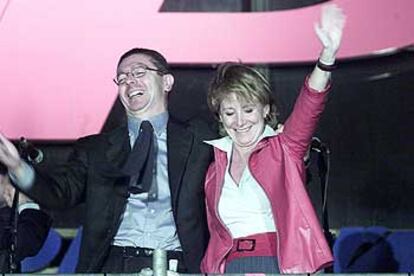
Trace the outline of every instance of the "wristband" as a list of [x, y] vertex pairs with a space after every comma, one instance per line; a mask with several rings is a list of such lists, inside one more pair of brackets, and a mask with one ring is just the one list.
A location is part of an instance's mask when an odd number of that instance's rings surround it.
[[324, 71], [331, 72], [336, 69], [336, 65], [335, 63], [331, 65], [328, 65], [321, 62], [319, 58], [317, 62], [317, 66], [320, 70]]

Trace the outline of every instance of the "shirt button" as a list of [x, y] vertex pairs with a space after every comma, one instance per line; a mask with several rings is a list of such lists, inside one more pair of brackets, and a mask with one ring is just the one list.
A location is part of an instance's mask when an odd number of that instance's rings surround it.
[[150, 213], [153, 214], [155, 213], [155, 210], [154, 209], [150, 209]]

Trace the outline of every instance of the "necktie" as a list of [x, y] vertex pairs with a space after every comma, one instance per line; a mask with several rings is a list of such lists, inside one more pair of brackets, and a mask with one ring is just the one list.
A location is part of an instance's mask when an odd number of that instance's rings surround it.
[[122, 170], [130, 177], [129, 191], [134, 194], [146, 192], [150, 190], [153, 179], [154, 159], [155, 158], [154, 153], [153, 127], [149, 121], [143, 121], [141, 124], [139, 136], [137, 138], [129, 156]]

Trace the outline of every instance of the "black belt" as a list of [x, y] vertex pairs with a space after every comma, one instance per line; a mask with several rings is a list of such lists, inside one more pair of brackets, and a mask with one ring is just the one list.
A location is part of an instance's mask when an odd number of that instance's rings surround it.
[[[132, 247], [128, 246], [124, 247], [120, 246], [111, 246], [111, 252], [117, 255], [121, 255], [124, 257], [152, 257], [154, 251], [155, 250], [150, 248], [136, 247]], [[173, 259], [182, 260], [183, 255], [182, 251], [175, 251], [167, 250], [167, 259]]]

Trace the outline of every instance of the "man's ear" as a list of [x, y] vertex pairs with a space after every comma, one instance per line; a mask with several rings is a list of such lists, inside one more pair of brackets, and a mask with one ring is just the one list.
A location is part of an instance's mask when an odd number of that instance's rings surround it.
[[171, 91], [174, 83], [174, 78], [172, 74], [166, 74], [162, 76], [163, 78], [164, 91], [167, 92]]

